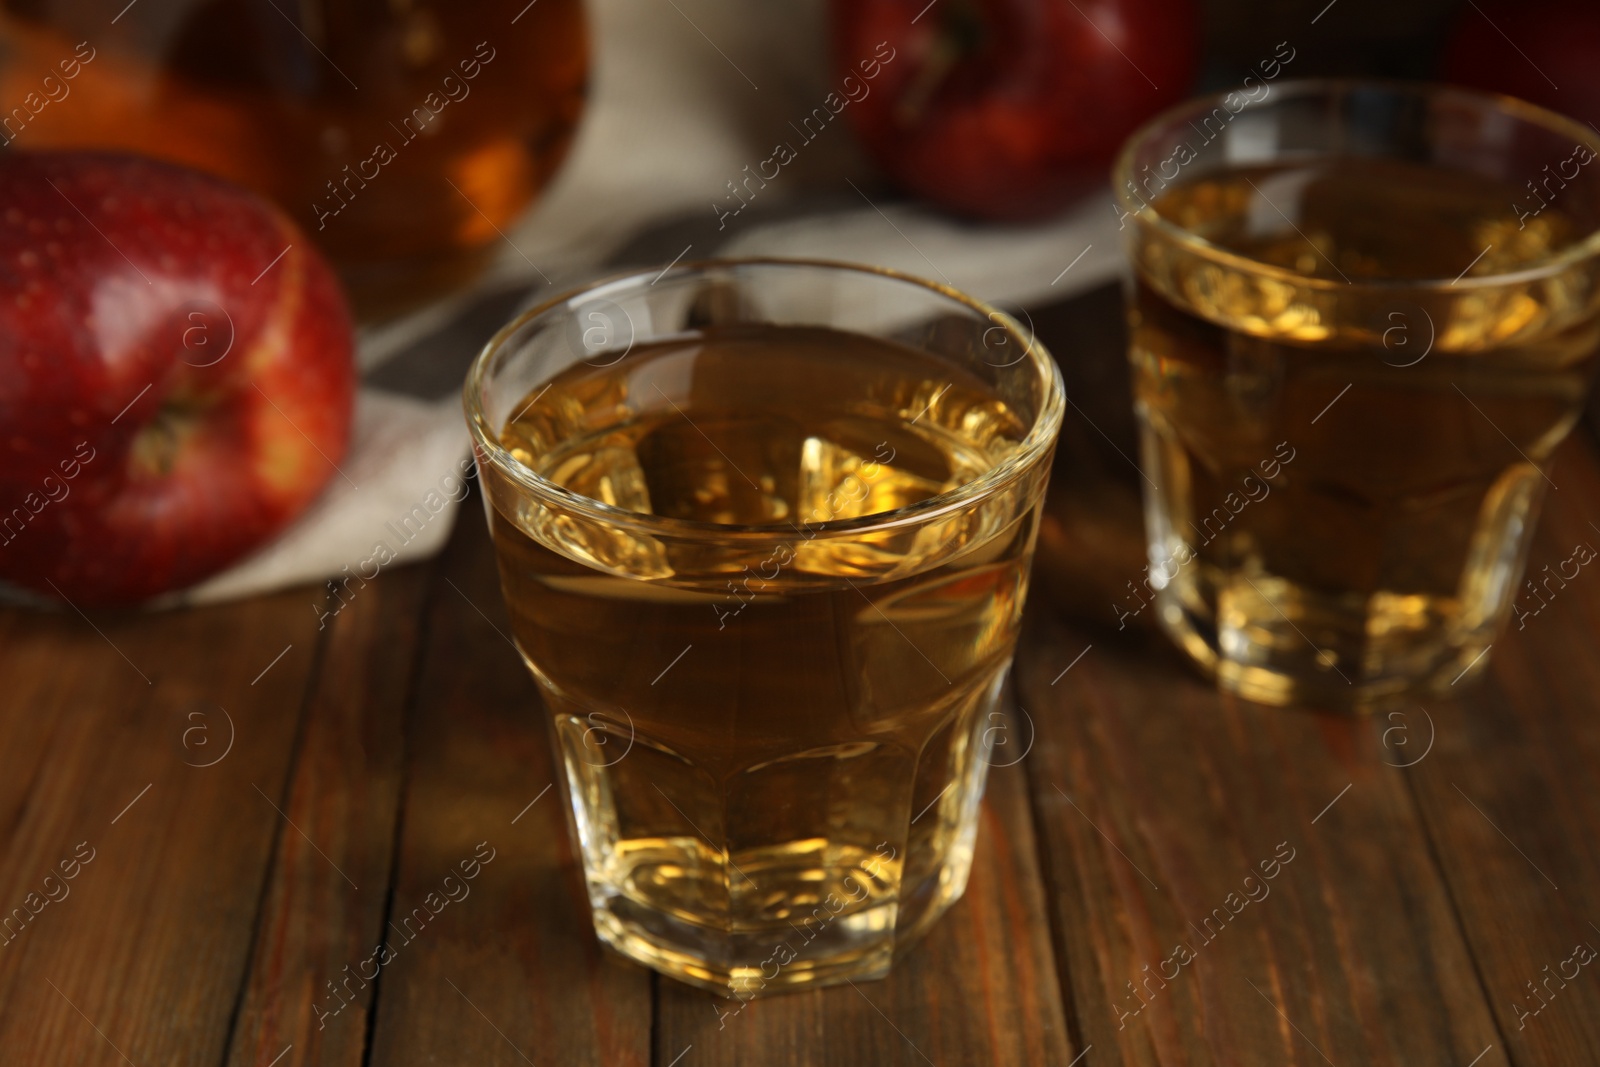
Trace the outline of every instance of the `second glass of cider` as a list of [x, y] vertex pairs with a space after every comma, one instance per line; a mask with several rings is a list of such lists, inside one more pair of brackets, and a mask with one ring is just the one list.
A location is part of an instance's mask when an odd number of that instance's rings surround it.
[[1539, 502], [1552, 484], [1551, 454], [1582, 414], [1600, 340], [1600, 140], [1590, 128], [1512, 99], [1437, 86], [1327, 81], [1276, 84], [1191, 102], [1154, 121], [1128, 143], [1116, 168], [1115, 189], [1134, 266], [1129, 303], [1132, 373], [1143, 440], [1149, 567], [1129, 581], [1128, 613], [1152, 606], [1160, 625], [1226, 688], [1258, 702], [1362, 710], [1445, 690], [1484, 667], [1489, 646], [1512, 615], [1522, 623], [1542, 592], [1523, 573]]

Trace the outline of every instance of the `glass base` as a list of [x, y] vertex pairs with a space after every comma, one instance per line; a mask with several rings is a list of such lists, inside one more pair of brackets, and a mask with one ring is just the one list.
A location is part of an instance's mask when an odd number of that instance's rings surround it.
[[[559, 713], [554, 724], [572, 803], [567, 810], [581, 851], [596, 934], [611, 949], [670, 977], [739, 1001], [787, 990], [877, 979], [963, 895], [970, 875], [999, 702], [1008, 663], [951, 693], [942, 720], [917, 755], [885, 760], [879, 746], [864, 741], [750, 770], [715, 785], [640, 735], [596, 746], [593, 721]], [[755, 846], [724, 848], [727, 830], [754, 816], [762, 826], [780, 825], [814, 809], [829, 814], [825, 821], [808, 820], [813, 832]], [[628, 834], [623, 827], [642, 823], [629, 814], [649, 805], [680, 817], [690, 833]], [[741, 787], [740, 778], [768, 775], [796, 761], [795, 774], [724, 802], [718, 798]], [[595, 762], [597, 751], [615, 751], [608, 766]], [[680, 779], [671, 779], [672, 763], [680, 763]]]
[[1491, 627], [1464, 634], [1451, 634], [1425, 597], [1332, 597], [1309, 592], [1282, 578], [1238, 575], [1219, 582], [1212, 596], [1202, 597], [1195, 588], [1178, 581], [1157, 593], [1154, 604], [1160, 627], [1223, 689], [1260, 704], [1363, 714], [1390, 709], [1421, 697], [1435, 697], [1473, 679], [1487, 667]]
[[[654, 855], [636, 854], [619, 859], [634, 869], [588, 880], [596, 931], [601, 941], [622, 955], [673, 978], [723, 996], [742, 1000], [792, 989], [880, 979], [888, 973], [896, 952], [904, 952], [964, 894], [972, 860], [971, 846], [954, 851], [940, 869], [917, 886], [902, 886], [899, 898], [884, 892], [884, 883], [863, 873], [871, 866], [849, 865], [820, 869], [791, 849], [791, 856], [742, 857], [738, 865], [776, 897], [775, 883], [802, 878], [807, 889], [792, 894], [783, 920], [728, 929], [699, 922], [691, 913], [642, 904], [618, 888], [649, 880], [658, 883], [687, 869], [684, 858], [707, 847], [696, 840], [661, 841]], [[902, 911], [913, 920], [909, 926], [899, 925]], [[787, 873], [774, 868], [782, 862], [792, 866]]]
[[[1530, 463], [1511, 464], [1490, 479], [1445, 482], [1430, 495], [1417, 489], [1376, 499], [1344, 485], [1337, 460], [1314, 470], [1311, 454], [1285, 453], [1274, 477], [1208, 473], [1171, 424], [1142, 408], [1142, 455], [1163, 490], [1145, 492], [1148, 560], [1144, 587], [1125, 600], [1135, 614], [1151, 608], [1161, 628], [1226, 690], [1259, 704], [1359, 713], [1395, 710], [1424, 699], [1457, 692], [1486, 667], [1488, 650], [1513, 608], [1544, 486], [1544, 475]], [[1201, 510], [1215, 492], [1194, 487], [1207, 481], [1256, 487], [1252, 500], [1231, 492], [1211, 513]]]

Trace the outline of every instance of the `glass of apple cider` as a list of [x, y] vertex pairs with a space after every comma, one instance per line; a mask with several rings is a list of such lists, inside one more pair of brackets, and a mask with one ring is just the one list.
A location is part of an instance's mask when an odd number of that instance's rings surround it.
[[1581, 415], [1600, 341], [1600, 140], [1591, 128], [1509, 98], [1422, 84], [1323, 81], [1268, 84], [1186, 104], [1145, 126], [1123, 149], [1113, 182], [1135, 271], [1129, 290], [1130, 356], [1142, 436], [1149, 565], [1130, 585], [1126, 613], [1150, 604], [1161, 626], [1224, 687], [1259, 702], [1358, 710], [1445, 689], [1485, 666], [1488, 647], [1514, 610], [1538, 505], [1551, 482], [1550, 455]]
[[550, 301], [506, 326], [477, 359], [464, 393], [512, 630], [552, 723], [598, 936], [615, 949], [666, 974], [740, 1000], [768, 991], [883, 976], [896, 950], [928, 928], [965, 890], [998, 704], [1014, 650], [1048, 470], [1065, 400], [1053, 359], [1007, 316], [941, 286], [862, 266], [773, 260], [693, 263], [618, 279]]

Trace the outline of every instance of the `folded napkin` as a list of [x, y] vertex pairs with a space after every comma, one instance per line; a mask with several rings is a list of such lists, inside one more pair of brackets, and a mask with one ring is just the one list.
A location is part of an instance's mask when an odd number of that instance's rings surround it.
[[441, 550], [449, 534], [457, 506], [469, 489], [468, 474], [472, 470], [466, 426], [455, 398], [430, 404], [376, 389], [365, 389], [358, 399], [350, 453], [330, 486], [287, 531], [247, 559], [186, 592], [182, 599], [191, 603], [218, 601], [349, 574], [371, 579], [379, 569], [427, 557]]

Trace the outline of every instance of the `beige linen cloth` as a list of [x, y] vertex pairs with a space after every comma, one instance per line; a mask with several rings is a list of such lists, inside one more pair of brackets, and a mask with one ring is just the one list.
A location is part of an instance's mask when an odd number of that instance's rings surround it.
[[[843, 112], [807, 141], [796, 130], [837, 88], [827, 54], [823, 3], [752, 4], [745, 0], [590, 0], [595, 64], [589, 106], [567, 164], [539, 204], [506, 237], [497, 265], [473, 290], [361, 335], [358, 352], [364, 377], [351, 450], [324, 494], [292, 528], [234, 567], [174, 599], [192, 603], [218, 601], [330, 578], [371, 558], [380, 542], [402, 563], [440, 551], [450, 531], [471, 462], [458, 391], [468, 362], [489, 336], [520, 307], [609, 271], [719, 255], [782, 255], [868, 262], [943, 281], [990, 302], [1012, 307], [1058, 299], [1108, 280], [1123, 269], [1116, 214], [1108, 192], [1096, 192], [1055, 221], [1022, 227], [976, 226], [895, 199], [856, 149]], [[795, 156], [736, 215], [728, 184], [771, 157], [778, 144], [792, 145]]]

